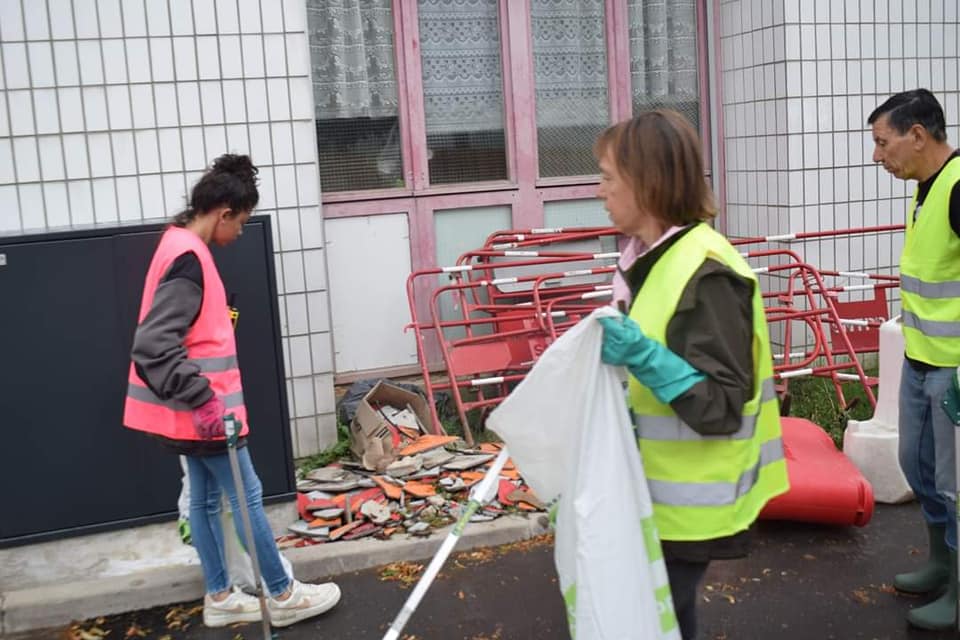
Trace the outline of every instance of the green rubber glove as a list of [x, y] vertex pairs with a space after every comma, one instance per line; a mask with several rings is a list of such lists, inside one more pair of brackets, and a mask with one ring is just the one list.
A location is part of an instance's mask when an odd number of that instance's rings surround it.
[[685, 360], [660, 343], [644, 335], [639, 325], [626, 315], [619, 318], [603, 317], [598, 319], [604, 328], [601, 358], [604, 363], [617, 366], [625, 366], [638, 381], [649, 388], [660, 402], [668, 404], [699, 382], [705, 379], [705, 375], [695, 369]]

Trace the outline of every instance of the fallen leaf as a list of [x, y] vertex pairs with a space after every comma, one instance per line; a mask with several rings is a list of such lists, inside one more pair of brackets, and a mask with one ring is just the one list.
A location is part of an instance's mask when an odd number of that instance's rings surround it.
[[380, 579], [383, 581], [395, 581], [399, 582], [405, 586], [409, 586], [417, 582], [424, 569], [424, 565], [410, 562], [397, 562], [388, 565], [383, 568], [380, 573]]
[[125, 633], [124, 638], [128, 639], [137, 638], [145, 638], [149, 635], [149, 630], [145, 630], [141, 628], [138, 624], [132, 623]]
[[815, 560], [816, 558], [814, 555], [810, 554], [804, 554], [802, 557], [807, 560]]
[[874, 601], [870, 597], [868, 593], [865, 589], [854, 589], [851, 594], [855, 600], [862, 604], [870, 604]]
[[465, 598], [465, 596], [463, 592], [459, 590], [457, 595], [460, 600], [464, 600]]
[[71, 640], [101, 640], [109, 634], [110, 632], [96, 626], [85, 629], [77, 625], [73, 625], [68, 632]]

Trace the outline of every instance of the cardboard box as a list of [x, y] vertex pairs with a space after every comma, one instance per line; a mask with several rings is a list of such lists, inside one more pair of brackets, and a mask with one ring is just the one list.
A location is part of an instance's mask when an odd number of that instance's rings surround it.
[[401, 410], [409, 404], [425, 428], [431, 429], [430, 411], [424, 398], [420, 395], [384, 381], [380, 381], [365, 395], [357, 407], [356, 413], [350, 425], [350, 445], [353, 452], [363, 463], [365, 467], [371, 470], [380, 470], [398, 457], [398, 447], [394, 447], [394, 432], [390, 427], [390, 423], [375, 407], [389, 405]]

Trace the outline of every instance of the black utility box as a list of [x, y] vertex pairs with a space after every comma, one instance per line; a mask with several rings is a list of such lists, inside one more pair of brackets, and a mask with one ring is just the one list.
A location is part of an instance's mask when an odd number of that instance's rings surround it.
[[[157, 224], [68, 231], [38, 235], [0, 237], [0, 485], [3, 495], [0, 523], [0, 548], [60, 537], [126, 527], [176, 518], [181, 472], [177, 456], [149, 437], [121, 426], [131, 347], [146, 271], [164, 225]], [[237, 243], [213, 252], [228, 294], [239, 311], [238, 350], [251, 429], [249, 445], [267, 503], [295, 498], [295, 486], [283, 364], [270, 219], [266, 216], [253, 216]]]

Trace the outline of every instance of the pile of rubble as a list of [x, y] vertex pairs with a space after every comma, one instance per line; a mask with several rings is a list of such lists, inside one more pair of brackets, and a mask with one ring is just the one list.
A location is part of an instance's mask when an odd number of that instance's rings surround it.
[[[415, 536], [428, 536], [434, 529], [457, 521], [468, 501], [470, 488], [482, 479], [502, 445], [487, 443], [468, 449], [459, 438], [444, 435], [420, 434], [410, 438], [404, 438], [397, 458], [380, 470], [367, 470], [362, 462], [342, 461], [309, 472], [297, 483], [299, 520], [288, 527], [291, 534], [280, 539], [280, 547], [299, 546], [372, 536], [386, 540], [400, 531]], [[544, 510], [544, 506], [524, 483], [512, 461], [508, 460], [500, 474], [497, 496], [470, 518], [471, 522], [489, 521], [508, 512]]]

